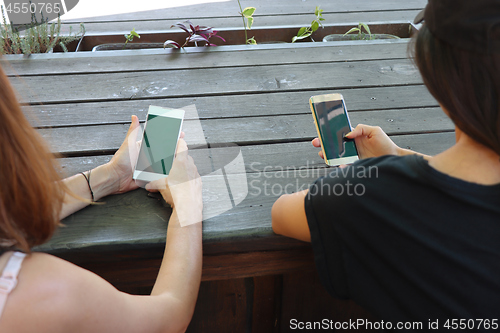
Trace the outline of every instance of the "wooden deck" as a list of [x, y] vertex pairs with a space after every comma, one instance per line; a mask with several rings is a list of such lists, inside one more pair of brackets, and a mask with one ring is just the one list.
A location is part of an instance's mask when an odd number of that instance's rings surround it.
[[[302, 189], [328, 170], [309, 141], [317, 135], [308, 105], [310, 95], [339, 92], [344, 95], [353, 125], [363, 123], [381, 126], [398, 145], [433, 155], [452, 145], [454, 141], [453, 125], [424, 87], [418, 73], [407, 56], [407, 40], [392, 42], [307, 43], [189, 49], [184, 53], [162, 50], [87, 52], [70, 55], [36, 55], [27, 60], [21, 57], [5, 57], [2, 64], [25, 106], [24, 110], [40, 133], [50, 142], [53, 151], [62, 155], [61, 162], [64, 172], [69, 175], [92, 168], [109, 160], [123, 140], [133, 113], [144, 121], [149, 105], [179, 108], [195, 104], [198, 115], [188, 112], [184, 130], [199, 169], [206, 175], [219, 169], [214, 156], [228, 160], [232, 159], [220, 145], [235, 144], [242, 154], [249, 195], [235, 207], [204, 222], [204, 256], [203, 279], [198, 305], [190, 332], [268, 332], [289, 331], [289, 319], [310, 320], [326, 318], [344, 320], [367, 315], [352, 303], [331, 300], [315, 276], [310, 245], [274, 235], [271, 229], [271, 206], [280, 193], [279, 188]], [[169, 210], [159, 199], [140, 189], [130, 193], [105, 198], [106, 204], [87, 208], [63, 220], [64, 226], [50, 242], [40, 248], [96, 272], [122, 290], [135, 293], [148, 293], [155, 278], [163, 250]], [[329, 1], [244, 1], [242, 6], [257, 6], [255, 25], [301, 24], [311, 22], [311, 12], [318, 3], [324, 10], [326, 20], [347, 22], [409, 20], [426, 4], [423, 0], [393, 1], [338, 1], [335, 6]], [[235, 1], [208, 4], [206, 9], [184, 7], [88, 20], [88, 31], [154, 30], [164, 29], [175, 21], [191, 17], [196, 23], [217, 26], [238, 26], [241, 19], [236, 16]], [[210, 197], [205, 202], [206, 208], [220, 205], [220, 197]], [[194, 135], [201, 122], [204, 138]], [[208, 148], [199, 148], [205, 140]]]

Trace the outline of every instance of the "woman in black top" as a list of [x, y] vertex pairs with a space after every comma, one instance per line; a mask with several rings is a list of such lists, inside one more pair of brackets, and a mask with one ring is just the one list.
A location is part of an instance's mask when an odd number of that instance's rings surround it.
[[[312, 243], [316, 262], [322, 281], [330, 293], [339, 297], [353, 299], [381, 318], [392, 322], [418, 320], [427, 328], [429, 321], [437, 321], [440, 329], [446, 329], [454, 319], [472, 320], [467, 328], [477, 331], [499, 329], [500, 311], [500, 0], [430, 0], [424, 12], [424, 23], [414, 41], [414, 58], [427, 87], [456, 126], [456, 145], [436, 156], [425, 156], [396, 146], [380, 128], [360, 124], [347, 136], [355, 140], [361, 159], [342, 173], [334, 171], [315, 182], [309, 190], [280, 197], [273, 206], [272, 220], [274, 232]], [[318, 148], [319, 142], [315, 139], [312, 144]], [[352, 189], [349, 196], [347, 186]]]

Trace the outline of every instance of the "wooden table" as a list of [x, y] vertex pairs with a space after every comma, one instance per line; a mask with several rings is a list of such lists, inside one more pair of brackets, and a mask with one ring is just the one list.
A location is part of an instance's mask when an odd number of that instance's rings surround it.
[[[381, 41], [332, 43], [307, 43], [190, 49], [183, 53], [161, 50], [86, 52], [70, 55], [37, 55], [30, 58], [9, 57], [1, 63], [22, 101], [28, 104], [24, 109], [41, 135], [50, 142], [53, 151], [61, 154], [62, 171], [69, 175], [92, 168], [108, 161], [124, 139], [131, 115], [136, 114], [143, 122], [149, 105], [177, 108], [195, 104], [198, 116], [189, 111], [184, 129], [199, 169], [204, 174], [216, 171], [225, 163], [217, 163], [216, 157], [231, 161], [234, 157], [234, 149], [241, 151], [243, 172], [227, 170], [227, 177], [247, 177], [248, 194], [244, 200], [228, 211], [204, 221], [204, 255], [203, 280], [196, 312], [190, 330], [194, 332], [288, 331], [290, 318], [309, 320], [327, 318], [339, 320], [368, 316], [352, 303], [332, 300], [320, 286], [316, 276], [309, 244], [274, 235], [271, 229], [270, 207], [285, 188], [288, 192], [302, 189], [328, 170], [309, 141], [317, 135], [307, 101], [311, 95], [339, 92], [344, 95], [353, 125], [363, 123], [381, 126], [398, 145], [433, 155], [452, 145], [454, 140], [453, 126], [423, 85], [420, 76], [407, 57], [407, 39], [390, 43]], [[148, 293], [155, 279], [164, 248], [169, 209], [161, 200], [140, 189], [129, 193], [105, 198], [106, 205], [91, 206], [65, 219], [63, 226], [50, 242], [38, 249], [59, 256], [97, 273], [122, 290], [134, 293]], [[329, 11], [327, 1], [322, 2], [328, 17], [356, 20], [376, 13], [377, 20], [398, 15], [411, 18], [426, 2], [418, 0], [397, 4], [406, 8], [380, 10], [380, 6], [389, 7], [394, 1], [361, 1], [371, 8], [365, 12], [346, 0], [347, 11]], [[283, 8], [255, 0], [256, 7], [270, 10], [262, 19], [266, 23]], [[169, 22], [175, 18], [160, 18], [149, 12], [150, 18], [136, 21], [143, 27], [156, 27], [159, 20]], [[299, 18], [305, 17], [305, 3], [296, 0], [287, 10]], [[236, 22], [221, 4], [219, 22]], [[212, 196], [205, 200], [205, 207], [218, 207], [220, 197]], [[89, 26], [100, 30], [111, 22], [104, 19]], [[121, 21], [114, 17], [113, 26], [122, 27], [127, 16]], [[194, 135], [200, 123], [205, 138]], [[277, 15], [278, 20], [285, 22], [294, 16]], [[209, 18], [216, 9], [209, 9], [204, 15]], [[233, 143], [233, 150], [221, 147]], [[208, 147], [200, 147], [204, 138]]]

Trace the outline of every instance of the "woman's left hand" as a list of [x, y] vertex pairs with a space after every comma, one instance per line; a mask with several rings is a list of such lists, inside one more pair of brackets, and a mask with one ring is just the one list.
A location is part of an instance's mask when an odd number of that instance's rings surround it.
[[132, 122], [127, 133], [126, 137], [121, 146], [107, 165], [110, 179], [113, 179], [116, 184], [116, 191], [113, 193], [123, 193], [138, 188], [138, 186], [132, 178], [135, 165], [139, 151], [139, 145], [137, 141], [137, 133], [141, 130], [138, 117], [134, 115], [132, 117]]

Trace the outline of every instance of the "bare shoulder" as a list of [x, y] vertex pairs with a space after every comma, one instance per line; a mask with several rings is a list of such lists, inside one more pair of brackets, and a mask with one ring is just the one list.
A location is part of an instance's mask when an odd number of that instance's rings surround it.
[[114, 331], [127, 332], [137, 328], [141, 321], [139, 316], [143, 315], [150, 320], [151, 328], [143, 331], [156, 331], [154, 317], [148, 318], [153, 311], [148, 311], [154, 305], [146, 301], [152, 297], [132, 296], [119, 291], [106, 281], [93, 273], [61, 259], [47, 254], [33, 253], [24, 260], [19, 276], [18, 284], [8, 297], [4, 312], [0, 318], [0, 332], [109, 332]]
[[18, 279], [18, 283], [7, 299], [3, 314], [0, 318], [0, 331], [10, 331], [23, 332], [34, 331], [43, 332], [48, 331], [55, 332], [62, 331], [66, 322], [70, 321], [73, 316], [74, 305], [72, 305], [77, 290], [76, 286], [85, 279], [86, 271], [68, 262], [47, 254], [33, 253], [24, 259]]

